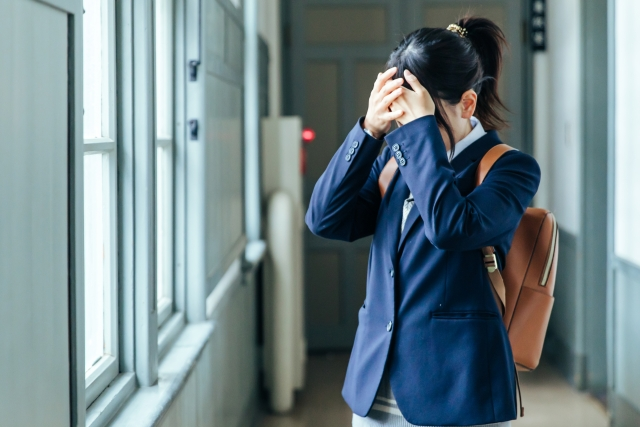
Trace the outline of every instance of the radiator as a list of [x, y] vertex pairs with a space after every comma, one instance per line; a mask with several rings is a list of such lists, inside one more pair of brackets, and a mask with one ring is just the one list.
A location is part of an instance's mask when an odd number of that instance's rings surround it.
[[268, 253], [265, 260], [264, 291], [264, 362], [265, 384], [269, 392], [269, 404], [272, 411], [282, 413], [290, 411], [294, 405], [294, 392], [304, 387], [305, 378], [306, 346], [304, 322], [304, 282], [303, 278], [304, 252], [303, 238], [304, 234], [304, 210], [302, 204], [302, 179], [298, 154], [301, 148], [301, 120], [296, 117], [263, 120], [263, 142], [262, 151], [264, 178], [263, 189], [266, 201], [265, 227]]

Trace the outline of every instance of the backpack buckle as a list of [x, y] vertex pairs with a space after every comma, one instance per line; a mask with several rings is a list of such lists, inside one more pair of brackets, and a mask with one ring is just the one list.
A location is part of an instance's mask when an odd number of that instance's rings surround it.
[[489, 273], [492, 273], [498, 269], [497, 260], [495, 253], [492, 253], [488, 255], [484, 254], [484, 264], [487, 269]]

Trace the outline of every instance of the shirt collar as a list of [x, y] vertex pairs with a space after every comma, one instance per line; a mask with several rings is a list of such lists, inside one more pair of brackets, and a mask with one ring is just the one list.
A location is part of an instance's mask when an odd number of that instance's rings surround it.
[[[473, 115], [470, 120], [471, 121], [472, 131], [455, 145], [455, 152], [453, 158], [459, 155], [464, 149], [468, 147], [474, 142], [482, 137], [487, 134], [479, 120]], [[413, 194], [409, 193], [409, 198], [404, 201], [410, 202], [413, 201]], [[450, 156], [450, 151], [447, 151], [447, 155]]]
[[[478, 119], [474, 115], [470, 118], [472, 129], [472, 131], [455, 145], [455, 150], [453, 158], [459, 155], [464, 149], [468, 147], [474, 142], [479, 139], [487, 133]], [[450, 156], [450, 151], [447, 151], [447, 155]]]

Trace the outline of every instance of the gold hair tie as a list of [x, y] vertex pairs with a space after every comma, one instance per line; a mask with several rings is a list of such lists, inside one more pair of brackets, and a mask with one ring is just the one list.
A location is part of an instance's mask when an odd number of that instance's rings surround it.
[[468, 32], [466, 28], [462, 28], [462, 27], [456, 24], [450, 24], [447, 28], [447, 30], [454, 32], [459, 34], [460, 37], [464, 38], [467, 36]]

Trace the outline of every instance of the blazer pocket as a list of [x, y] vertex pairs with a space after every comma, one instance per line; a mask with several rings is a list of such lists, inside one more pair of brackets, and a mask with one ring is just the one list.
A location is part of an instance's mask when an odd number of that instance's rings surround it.
[[436, 320], [441, 319], [465, 320], [466, 319], [498, 319], [498, 314], [488, 311], [436, 311], [431, 313], [431, 317]]
[[[492, 354], [496, 346], [492, 339], [491, 330], [497, 329], [498, 319], [489, 312], [467, 311], [450, 311], [446, 312], [432, 312], [426, 328], [419, 331], [418, 339], [412, 335], [411, 345], [406, 345], [399, 353], [399, 364], [403, 373], [402, 383], [407, 390], [394, 391], [397, 401], [414, 402], [414, 406], [426, 414], [442, 414], [440, 418], [435, 419], [429, 424], [459, 426], [494, 422], [492, 386], [489, 354]], [[461, 409], [443, 414], [442, 408], [451, 408], [452, 402]], [[509, 394], [511, 389], [504, 389], [501, 393]], [[470, 418], [471, 411], [475, 416]]]

